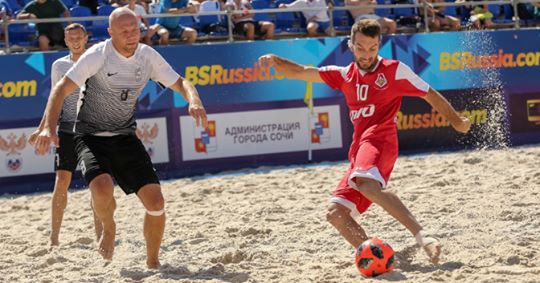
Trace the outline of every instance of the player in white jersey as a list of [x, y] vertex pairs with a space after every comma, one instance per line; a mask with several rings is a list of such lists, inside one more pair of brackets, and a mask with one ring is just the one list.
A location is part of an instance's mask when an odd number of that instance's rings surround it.
[[[71, 181], [72, 177], [77, 165], [77, 155], [74, 148], [74, 134], [73, 130], [76, 117], [76, 107], [79, 91], [78, 89], [65, 98], [59, 122], [59, 147], [56, 149], [54, 166], [56, 174], [51, 206], [51, 227], [50, 242], [51, 246], [59, 246], [59, 234], [63, 218], [64, 211], [67, 205], [67, 194]], [[85, 28], [81, 24], [73, 23], [64, 28], [64, 40], [70, 52], [68, 55], [58, 59], [52, 64], [51, 73], [51, 86], [53, 87], [68, 71], [86, 50], [86, 45], [88, 40], [88, 36]], [[96, 225], [96, 237], [101, 236], [101, 225], [94, 212], [94, 221]], [[29, 140], [32, 144], [40, 131], [36, 131], [31, 136]], [[40, 128], [43, 126], [44, 120], [40, 122]]]
[[159, 252], [165, 225], [164, 201], [158, 179], [144, 146], [135, 134], [135, 111], [138, 97], [150, 78], [182, 94], [189, 104], [189, 114], [194, 117], [197, 125], [207, 126], [207, 118], [203, 105], [193, 84], [176, 73], [157, 51], [146, 45], [139, 44], [140, 32], [136, 15], [126, 7], [116, 9], [109, 17], [109, 32], [111, 38], [92, 47], [86, 52], [60, 82], [52, 90], [45, 112], [45, 123], [36, 140], [35, 145], [38, 154], [45, 154], [51, 142], [57, 144], [58, 138], [55, 131], [56, 123], [64, 98], [78, 87], [82, 87], [75, 127], [75, 145], [82, 173], [90, 188], [94, 209], [103, 226], [103, 230], [98, 250], [105, 260], [112, 260], [114, 248], [116, 225], [113, 217], [116, 206], [113, 195], [113, 176], [125, 194], [136, 193], [146, 210], [144, 222], [144, 235], [147, 246], [147, 267], [156, 268], [160, 265]]

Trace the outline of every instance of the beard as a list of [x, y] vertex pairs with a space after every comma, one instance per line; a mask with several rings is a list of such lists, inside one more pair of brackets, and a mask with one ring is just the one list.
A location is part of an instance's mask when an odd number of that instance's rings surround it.
[[376, 65], [378, 61], [377, 58], [373, 58], [371, 62], [356, 60], [356, 65], [357, 63], [358, 68], [364, 71], [368, 71], [368, 72], [372, 70]]

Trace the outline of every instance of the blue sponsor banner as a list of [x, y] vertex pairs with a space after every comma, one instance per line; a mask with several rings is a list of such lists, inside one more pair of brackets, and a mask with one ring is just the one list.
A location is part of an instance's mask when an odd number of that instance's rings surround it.
[[[507, 30], [497, 31], [454, 32], [390, 36], [383, 38], [380, 51], [381, 56], [400, 60], [407, 64], [433, 87], [439, 90], [453, 90], [490, 87], [500, 84], [511, 92], [531, 92], [537, 90], [536, 74], [540, 73], [540, 30]], [[347, 37], [332, 38], [261, 41], [244, 43], [157, 47], [158, 51], [169, 61], [175, 70], [195, 84], [206, 105], [211, 106], [298, 100], [304, 97], [306, 86], [304, 82], [284, 79], [274, 72], [258, 68], [255, 63], [259, 56], [268, 53], [273, 53], [301, 63], [315, 66], [330, 65], [347, 65], [352, 61], [352, 55], [347, 46]], [[39, 53], [0, 56], [0, 122], [40, 118], [50, 91], [50, 67], [53, 61], [67, 52]], [[166, 109], [173, 107], [186, 107], [186, 102], [178, 95], [172, 95], [170, 90], [164, 89], [154, 82], [149, 82], [140, 97], [139, 110]], [[313, 84], [313, 95], [315, 99], [342, 96], [337, 92], [323, 84]]]
[[[380, 55], [387, 58], [399, 59], [408, 65], [434, 88], [440, 90], [462, 114], [470, 117], [474, 124], [471, 134], [464, 138], [450, 130], [450, 126], [421, 99], [407, 97], [397, 118], [401, 149], [416, 150], [445, 147], [484, 146], [487, 141], [494, 141], [493, 133], [503, 133], [496, 141], [518, 144], [540, 142], [540, 88], [536, 82], [540, 69], [540, 30], [523, 30], [454, 32], [387, 36], [381, 42]], [[300, 63], [314, 66], [337, 65], [348, 65], [353, 59], [345, 37], [248, 42], [244, 43], [157, 47], [158, 52], [183, 76], [195, 84], [209, 113], [213, 114], [284, 108], [304, 107], [304, 96], [311, 93], [316, 105], [340, 105], [343, 147], [339, 148], [319, 150], [313, 153], [313, 161], [345, 159], [352, 129], [342, 94], [322, 84], [314, 84], [311, 92], [305, 82], [286, 79], [272, 70], [261, 69], [255, 63], [262, 54], [272, 53]], [[22, 137], [27, 138], [32, 129], [40, 120], [51, 89], [50, 69], [53, 62], [68, 52], [38, 53], [0, 56], [0, 131], [5, 130], [0, 137], [6, 146], [0, 149], [0, 160], [15, 160], [13, 156], [28, 159], [18, 148], [30, 147]], [[307, 152], [274, 153], [269, 154], [186, 161], [183, 156], [178, 117], [187, 113], [187, 106], [181, 95], [164, 88], [157, 83], [149, 81], [139, 98], [138, 108], [139, 118], [166, 118], [166, 129], [168, 136], [168, 161], [156, 165], [162, 178], [178, 177], [227, 169], [279, 164], [302, 163], [307, 161]], [[49, 189], [51, 184], [42, 187], [41, 178], [53, 181], [50, 175], [34, 168], [39, 186], [25, 187], [27, 178], [20, 174], [9, 177], [0, 176], [0, 183], [9, 187], [18, 186], [17, 192]], [[321, 135], [322, 127], [314, 123], [314, 134]], [[208, 143], [210, 136], [201, 136], [201, 142]]]

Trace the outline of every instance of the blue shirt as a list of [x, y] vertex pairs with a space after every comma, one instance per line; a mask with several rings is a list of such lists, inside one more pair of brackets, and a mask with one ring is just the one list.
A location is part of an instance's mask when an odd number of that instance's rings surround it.
[[[161, 13], [167, 13], [167, 10], [174, 8], [181, 9], [187, 7], [188, 1], [189, 0], [177, 0], [174, 2], [171, 0], [161, 0]], [[158, 18], [158, 19], [157, 23], [164, 27], [168, 28], [169, 29], [174, 29], [178, 27], [180, 23], [180, 17], [171, 17], [169, 18]]]

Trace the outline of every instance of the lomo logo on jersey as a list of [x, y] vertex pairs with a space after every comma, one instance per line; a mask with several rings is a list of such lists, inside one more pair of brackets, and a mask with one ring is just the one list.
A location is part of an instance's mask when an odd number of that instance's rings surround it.
[[136, 132], [137, 137], [141, 140], [145, 147], [147, 152], [151, 158], [152, 157], [154, 156], [155, 150], [154, 140], [158, 136], [159, 132], [159, 127], [157, 123], [154, 123], [153, 126], [147, 123], [142, 123], [142, 125], [138, 126]]
[[375, 83], [379, 88], [383, 88], [387, 84], [387, 80], [384, 75], [383, 73], [379, 73], [377, 76], [377, 78], [375, 82]]
[[194, 128], [195, 132], [194, 136], [195, 138], [195, 152], [200, 153], [204, 153], [213, 152], [217, 150], [216, 127], [216, 122], [212, 120], [213, 121], [208, 121], [206, 128], [196, 127]]
[[6, 153], [5, 160], [5, 164], [9, 172], [16, 172], [20, 170], [22, 166], [23, 160], [21, 156], [21, 152], [26, 146], [26, 137], [24, 133], [19, 137], [11, 132], [7, 137], [7, 140], [0, 136], [0, 150]]
[[311, 143], [325, 143], [330, 141], [331, 139], [330, 131], [329, 114], [328, 112], [321, 112], [316, 114], [312, 116], [311, 131]]
[[370, 117], [374, 114], [375, 110], [375, 106], [374, 104], [370, 104], [366, 106], [358, 109], [359, 110], [351, 110], [350, 113], [350, 117], [351, 121], [353, 121], [361, 117], [365, 118]]

